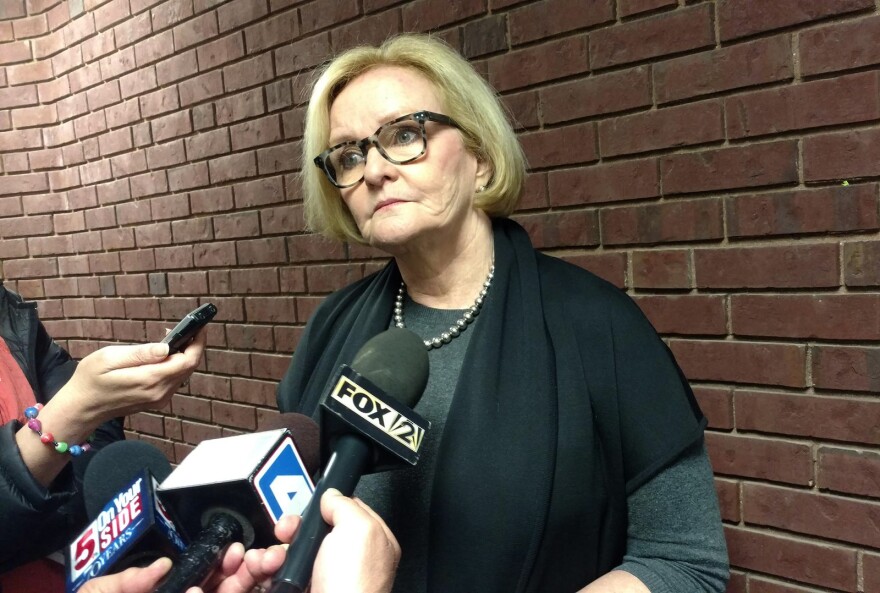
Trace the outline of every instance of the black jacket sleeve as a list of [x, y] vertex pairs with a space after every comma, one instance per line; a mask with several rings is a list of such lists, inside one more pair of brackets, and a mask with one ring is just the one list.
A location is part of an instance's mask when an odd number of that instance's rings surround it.
[[76, 490], [72, 465], [68, 465], [47, 489], [34, 479], [20, 455], [15, 439], [15, 434], [22, 425], [13, 420], [0, 428], [0, 573], [50, 553], [67, 544], [84, 521], [84, 515], [81, 510], [81, 501], [77, 504]]
[[46, 402], [65, 385], [72, 376], [76, 368], [76, 363], [65, 350], [50, 338], [42, 323], [37, 320], [34, 348], [35, 380], [37, 384], [35, 389], [38, 399], [43, 398]]
[[[0, 427], [0, 572], [4, 572], [62, 548], [85, 526], [86, 518], [82, 494], [82, 477], [89, 461], [96, 451], [110, 443], [124, 438], [122, 419], [116, 418], [102, 424], [96, 431], [92, 442], [93, 450], [73, 459], [47, 489], [34, 479], [21, 457], [14, 437], [21, 424], [12, 422]], [[46, 403], [62, 388], [73, 375], [77, 364], [64, 349], [50, 338], [42, 324], [37, 319], [32, 352], [34, 356], [28, 360], [28, 368], [23, 369], [31, 382], [38, 400]]]

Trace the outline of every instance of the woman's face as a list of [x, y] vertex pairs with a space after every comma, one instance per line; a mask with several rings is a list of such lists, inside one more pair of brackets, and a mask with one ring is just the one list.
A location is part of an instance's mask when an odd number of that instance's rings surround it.
[[[363, 182], [339, 191], [367, 243], [394, 254], [403, 253], [418, 243], [429, 247], [453, 243], [472, 217], [479, 216], [473, 206], [474, 190], [488, 180], [484, 165], [465, 149], [462, 137], [456, 128], [429, 121], [426, 126], [428, 140], [426, 154], [411, 163], [396, 165], [388, 161], [373, 146], [368, 150]], [[331, 105], [329, 146], [370, 136], [382, 125], [398, 117], [424, 110], [446, 114], [432, 83], [414, 70], [398, 67], [379, 67], [360, 75], [347, 84]]]

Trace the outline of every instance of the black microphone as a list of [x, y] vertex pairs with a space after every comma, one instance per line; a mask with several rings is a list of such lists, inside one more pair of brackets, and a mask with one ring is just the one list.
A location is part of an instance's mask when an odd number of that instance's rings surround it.
[[427, 352], [421, 339], [406, 329], [392, 328], [369, 340], [361, 349], [350, 366], [344, 365], [321, 405], [322, 435], [322, 452], [329, 457], [310, 503], [303, 514], [301, 525], [293, 542], [289, 547], [284, 564], [274, 577], [269, 593], [302, 593], [308, 588], [315, 559], [321, 544], [330, 529], [320, 513], [320, 497], [329, 488], [335, 488], [345, 495], [351, 496], [362, 474], [390, 469], [406, 464], [414, 465], [418, 460], [420, 447], [429, 423], [412, 410], [420, 398], [427, 384], [429, 367]]
[[236, 541], [243, 543], [245, 547], [265, 547], [275, 542], [274, 527], [283, 514], [300, 514], [307, 504], [315, 487], [310, 479], [318, 463], [318, 427], [312, 419], [300, 414], [281, 414], [274, 423], [285, 427], [279, 429], [202, 441], [160, 485], [159, 495], [183, 530], [192, 538], [192, 542], [153, 593], [181, 593], [194, 586], [202, 585], [218, 565], [227, 546]]
[[186, 546], [180, 534], [154, 493], [159, 481], [171, 474], [171, 466], [162, 452], [148, 443], [139, 441], [117, 441], [97, 452], [87, 466], [83, 479], [83, 493], [87, 515], [92, 521], [67, 549], [67, 591], [71, 593], [79, 589], [87, 580], [100, 575], [120, 571], [132, 566], [145, 566], [162, 556], [174, 558]]

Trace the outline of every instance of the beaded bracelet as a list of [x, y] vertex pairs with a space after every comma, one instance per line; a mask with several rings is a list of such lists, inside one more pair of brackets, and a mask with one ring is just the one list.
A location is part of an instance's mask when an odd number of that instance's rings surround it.
[[42, 426], [41, 421], [36, 418], [44, 405], [38, 403], [34, 406], [24, 409], [24, 416], [28, 419], [27, 424], [28, 428], [37, 433], [42, 443], [50, 445], [59, 453], [69, 453], [73, 456], [78, 456], [90, 450], [91, 446], [89, 442], [85, 442], [78, 445], [69, 445], [65, 442], [61, 441], [55, 441], [54, 436], [48, 432], [42, 432]]

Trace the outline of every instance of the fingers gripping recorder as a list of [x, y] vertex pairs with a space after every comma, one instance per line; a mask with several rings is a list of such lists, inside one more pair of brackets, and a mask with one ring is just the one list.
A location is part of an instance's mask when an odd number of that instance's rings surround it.
[[169, 355], [171, 355], [184, 350], [200, 328], [207, 324], [216, 314], [217, 310], [216, 306], [210, 303], [207, 303], [202, 305], [188, 314], [163, 338], [162, 343], [167, 343], [169, 346]]
[[429, 423], [413, 411], [426, 386], [428, 377], [428, 356], [422, 340], [406, 329], [392, 328], [372, 338], [361, 349], [350, 366], [344, 365], [322, 404], [322, 459], [327, 459], [324, 471], [309, 505], [304, 512], [301, 527], [287, 554], [284, 566], [276, 573], [270, 593], [302, 593], [308, 587], [314, 562], [323, 539], [330, 529], [321, 516], [320, 497], [329, 488], [335, 488], [346, 495], [351, 495], [361, 475], [417, 463], [419, 450]]

